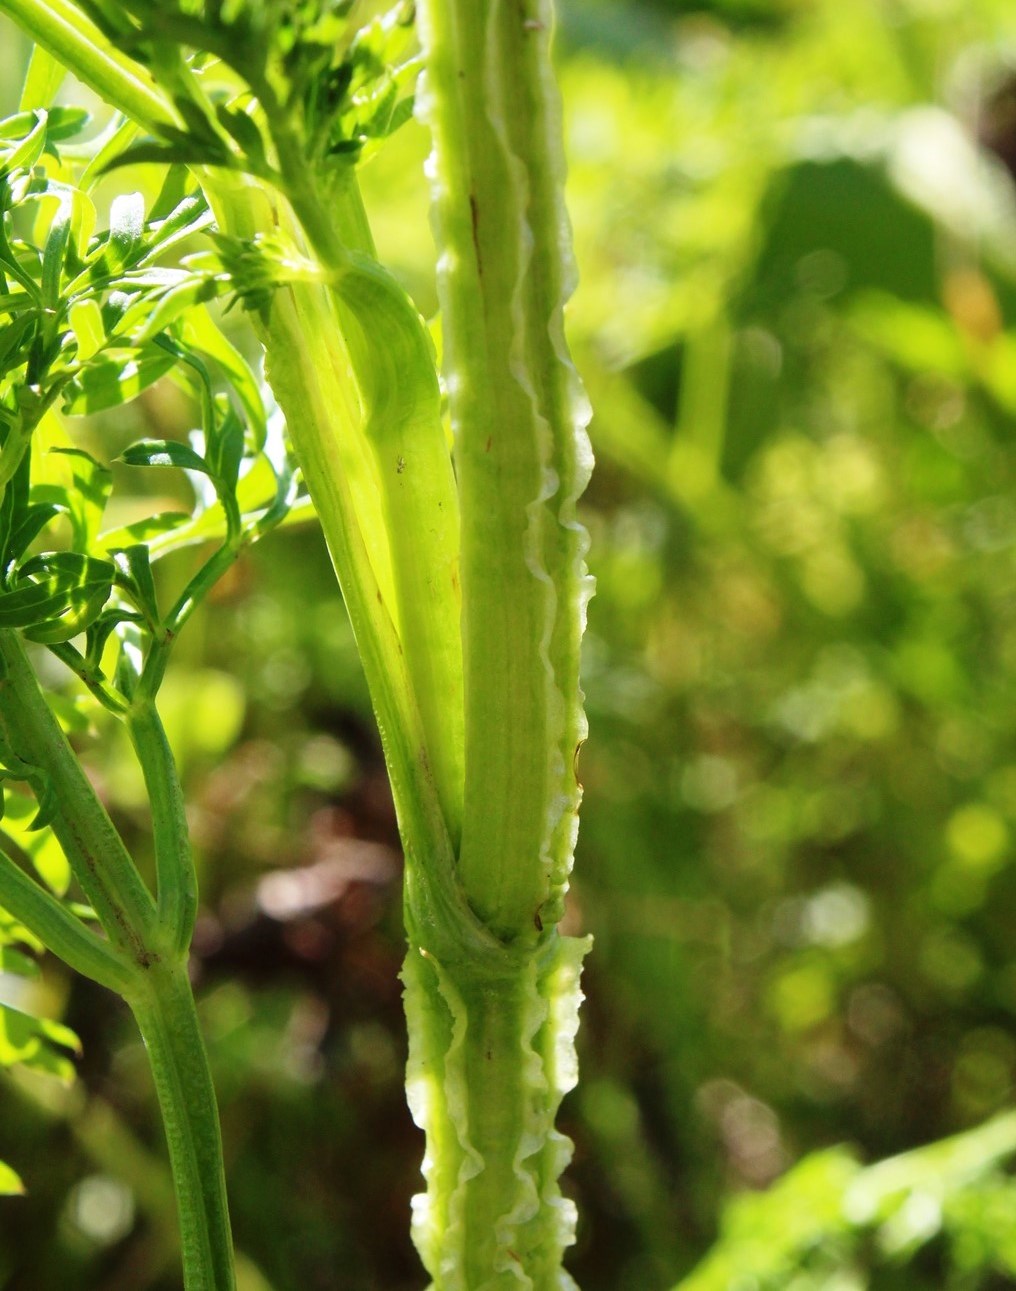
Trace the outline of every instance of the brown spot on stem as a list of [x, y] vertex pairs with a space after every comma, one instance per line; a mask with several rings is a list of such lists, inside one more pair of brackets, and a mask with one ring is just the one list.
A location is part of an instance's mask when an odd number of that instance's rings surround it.
[[492, 435], [488, 435], [485, 446], [485, 452], [490, 452], [492, 445]]
[[576, 744], [573, 756], [573, 772], [577, 786], [581, 789], [583, 787], [578, 775], [578, 771], [580, 752], [586, 740], [582, 739]]
[[482, 276], [483, 272], [482, 257], [480, 246], [478, 230], [478, 220], [479, 216], [476, 195], [470, 192], [469, 198], [473, 244], [478, 274]]

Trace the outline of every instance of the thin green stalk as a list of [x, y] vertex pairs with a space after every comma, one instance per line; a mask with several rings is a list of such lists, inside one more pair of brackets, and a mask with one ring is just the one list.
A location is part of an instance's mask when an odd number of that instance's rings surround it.
[[72, 965], [119, 991], [131, 1006], [148, 1049], [165, 1126], [177, 1193], [186, 1291], [232, 1291], [235, 1286], [218, 1117], [212, 1084], [185, 965], [195, 895], [181, 799], [169, 749], [154, 709], [143, 702], [130, 714], [131, 733], [152, 795], [162, 907], [157, 908], [44, 698], [16, 633], [0, 631], [0, 726], [12, 755], [47, 783], [53, 803], [52, 828], [112, 943], [108, 950], [81, 926], [70, 927], [69, 916], [7, 858], [0, 856], [0, 899]]
[[197, 881], [191, 848], [183, 795], [174, 759], [154, 701], [144, 697], [134, 703], [127, 716], [127, 729], [142, 771], [150, 804], [155, 850], [158, 916], [170, 952], [174, 957], [185, 958], [190, 946], [198, 905]]
[[177, 961], [154, 963], [142, 981], [126, 996], [147, 1047], [163, 1119], [177, 1197], [185, 1291], [234, 1291], [233, 1251], [226, 1194], [220, 1128], [214, 1090], [186, 967]]
[[130, 988], [135, 976], [134, 967], [125, 957], [94, 933], [62, 903], [28, 874], [11, 855], [14, 849], [12, 841], [0, 831], [0, 905], [72, 969], [113, 990], [121, 993]]
[[461, 615], [459, 575], [459, 511], [455, 480], [441, 416], [441, 397], [431, 344], [414, 305], [389, 274], [363, 257], [341, 276], [334, 291], [346, 307], [340, 319], [367, 414], [363, 432], [372, 449], [379, 477], [394, 577], [401, 642], [425, 737], [430, 768], [453, 848], [459, 847], [464, 777]]
[[39, 687], [18, 635], [6, 629], [0, 632], [0, 727], [13, 753], [47, 780], [53, 807], [52, 828], [85, 895], [114, 945], [142, 966], [150, 962], [158, 947], [155, 903]]
[[[374, 259], [374, 246], [353, 169], [330, 183], [327, 208], [299, 159], [299, 143], [278, 126], [274, 135], [289, 199], [301, 229], [331, 286], [331, 308], [320, 307], [327, 318], [328, 349], [338, 385], [345, 393], [345, 417], [339, 402], [330, 419], [293, 421], [277, 388], [300, 461], [316, 450], [310, 440], [335, 436], [352, 478], [352, 514], [338, 515], [318, 498], [313, 480], [307, 479], [328, 543], [340, 542], [354, 515], [362, 534], [370, 536], [370, 556], [395, 626], [423, 729], [427, 759], [453, 847], [457, 847], [461, 827], [464, 762], [458, 495], [441, 412], [441, 397], [430, 336], [405, 290]], [[270, 359], [275, 347], [269, 330], [263, 337]], [[230, 227], [229, 208], [222, 205], [226, 228]], [[349, 405], [353, 392], [359, 394], [359, 408]], [[213, 189], [223, 181], [212, 176]]]
[[[327, 287], [316, 293], [312, 284], [293, 285], [297, 308], [312, 313], [327, 343], [321, 356], [335, 379], [332, 411], [310, 418], [286, 401], [301, 375], [285, 371], [275, 362], [277, 315], [286, 311], [280, 301], [265, 310], [261, 335], [269, 361], [267, 374], [282, 408], [333, 558], [355, 525], [366, 543], [369, 562], [398, 639], [423, 732], [425, 755], [453, 847], [459, 843], [464, 772], [459, 576], [459, 519], [457, 491], [443, 421], [432, 343], [421, 318], [403, 288], [378, 263], [354, 168], [340, 169], [323, 185], [304, 155], [300, 139], [269, 85], [256, 81], [279, 160], [285, 199], [275, 197], [270, 224], [265, 221], [264, 189], [256, 198], [253, 184], [212, 170], [201, 179], [224, 230], [242, 238], [283, 228], [316, 259]], [[322, 441], [331, 441], [350, 483], [348, 508], [337, 510], [331, 504], [332, 489], [315, 484], [306, 462], [322, 451]], [[336, 562], [344, 597], [350, 591]]]
[[40, 45], [101, 96], [148, 129], [161, 124], [176, 124], [176, 117], [150, 75], [138, 64], [113, 48], [99, 29], [68, 0], [0, 0], [0, 9], [7, 13]]

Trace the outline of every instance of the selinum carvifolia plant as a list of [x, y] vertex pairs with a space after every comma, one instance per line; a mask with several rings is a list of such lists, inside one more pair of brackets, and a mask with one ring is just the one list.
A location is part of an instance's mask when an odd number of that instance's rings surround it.
[[[0, 0], [38, 45], [20, 115], [6, 127], [4, 281], [4, 537], [0, 705], [6, 778], [35, 792], [39, 819], [58, 839], [100, 933], [30, 873], [25, 848], [11, 840], [0, 897], [22, 934], [125, 996], [147, 1041], [164, 1114], [178, 1196], [187, 1291], [226, 1291], [233, 1283], [215, 1107], [185, 969], [196, 900], [179, 789], [155, 697], [174, 637], [200, 595], [243, 544], [284, 518], [296, 497], [289, 446], [323, 529], [371, 690], [406, 852], [408, 1100], [426, 1135], [426, 1192], [414, 1203], [414, 1240], [438, 1291], [571, 1286], [561, 1264], [574, 1219], [557, 1183], [570, 1147], [553, 1126], [561, 1096], [574, 1083], [579, 967], [587, 943], [559, 933], [577, 826], [576, 759], [585, 731], [577, 676], [587, 585], [576, 505], [590, 470], [584, 408], [562, 334], [570, 271], [556, 96], [549, 61], [551, 15], [544, 0], [425, 0], [413, 7], [342, 0]], [[194, 387], [202, 425], [189, 444], [143, 442], [125, 451], [126, 462], [183, 467], [196, 483], [197, 515], [128, 534], [101, 532], [102, 465], [76, 451], [52, 454], [44, 429], [127, 398], [163, 375]], [[356, 169], [415, 108], [434, 135], [430, 166], [438, 257], [444, 390], [430, 334], [404, 290], [377, 259]], [[36, 683], [25, 639], [51, 651], [126, 725], [150, 792], [156, 859], [155, 894], [143, 883], [59, 728], [59, 711]], [[257, 385], [205, 311], [213, 295], [243, 305], [264, 351], [264, 376], [280, 415], [265, 416]], [[98, 177], [142, 162], [164, 166], [165, 185], [149, 212], [124, 184], [104, 234], [92, 235], [89, 190]], [[162, 552], [204, 538], [213, 553], [171, 610], [160, 604], [150, 567]], [[117, 113], [98, 141], [82, 145], [74, 112], [48, 108], [66, 67]], [[71, 516], [70, 550], [48, 551], [45, 534], [59, 513]], [[20, 235], [21, 205], [38, 209]]]

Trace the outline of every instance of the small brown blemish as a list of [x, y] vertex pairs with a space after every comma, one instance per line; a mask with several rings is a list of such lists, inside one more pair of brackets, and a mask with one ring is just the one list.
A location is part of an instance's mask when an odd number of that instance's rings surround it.
[[479, 240], [478, 225], [479, 214], [477, 200], [475, 194], [469, 193], [469, 199], [473, 242], [478, 274], [483, 275], [482, 257]]
[[490, 452], [492, 445], [492, 435], [488, 435], [485, 446], [485, 452]]
[[397, 474], [401, 474], [404, 472], [406, 464], [403, 456], [399, 455], [396, 460], [396, 470]]
[[542, 932], [544, 926], [539, 908], [534, 914], [534, 924], [538, 932]]
[[378, 589], [376, 594], [378, 603], [383, 605], [383, 597], [382, 593], [380, 589]]
[[582, 739], [576, 744], [573, 756], [573, 773], [577, 784], [580, 789], [583, 787], [578, 775], [579, 761], [581, 750], [586, 740]]

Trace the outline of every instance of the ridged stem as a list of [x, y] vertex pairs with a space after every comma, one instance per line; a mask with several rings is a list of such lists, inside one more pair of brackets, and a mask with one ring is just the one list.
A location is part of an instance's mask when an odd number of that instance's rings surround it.
[[584, 426], [589, 415], [564, 343], [563, 316], [571, 275], [556, 94], [549, 61], [550, 8], [540, 0], [421, 0], [419, 7], [426, 71], [418, 102], [435, 139], [431, 163], [448, 389], [462, 518], [462, 625], [464, 662], [465, 784], [458, 878], [470, 907], [500, 946], [479, 956], [444, 949], [418, 917], [412, 886], [406, 894], [410, 949], [404, 974], [411, 1049], [408, 1082], [414, 1116], [427, 1133], [426, 1196], [417, 1199], [414, 1236], [436, 1291], [546, 1291], [574, 1286], [561, 1262], [573, 1235], [573, 1215], [557, 1184], [571, 1147], [553, 1126], [558, 1103], [576, 1079], [573, 1040], [577, 1023], [579, 966], [587, 944], [557, 934], [575, 843], [579, 796], [574, 763], [586, 729], [578, 682], [579, 648], [590, 587], [584, 564], [587, 539], [575, 512], [592, 464]]
[[426, 1194], [414, 1199], [413, 1235], [436, 1291], [555, 1291], [575, 1285], [562, 1268], [563, 1251], [574, 1239], [575, 1207], [561, 1197], [557, 1180], [571, 1154], [571, 1143], [553, 1128], [561, 1098], [575, 1083], [577, 1073], [573, 1043], [578, 1021], [580, 963], [589, 941], [551, 934], [536, 952], [503, 948], [443, 961], [419, 946], [418, 930], [412, 929], [413, 943], [403, 973], [410, 1038], [407, 1090], [414, 1118], [427, 1129]]
[[579, 644], [588, 589], [583, 559], [587, 538], [574, 513], [592, 463], [584, 428], [587, 413], [563, 339], [562, 311], [571, 287], [569, 242], [563, 204], [560, 130], [549, 52], [550, 5], [526, 0], [423, 0], [419, 7], [426, 69], [420, 109], [435, 135], [431, 163], [450, 406], [462, 513], [462, 576], [466, 735], [466, 774], [460, 873], [472, 905], [502, 938], [535, 940], [540, 928], [556, 923], [571, 859], [579, 794], [573, 763], [586, 729], [578, 689]]

